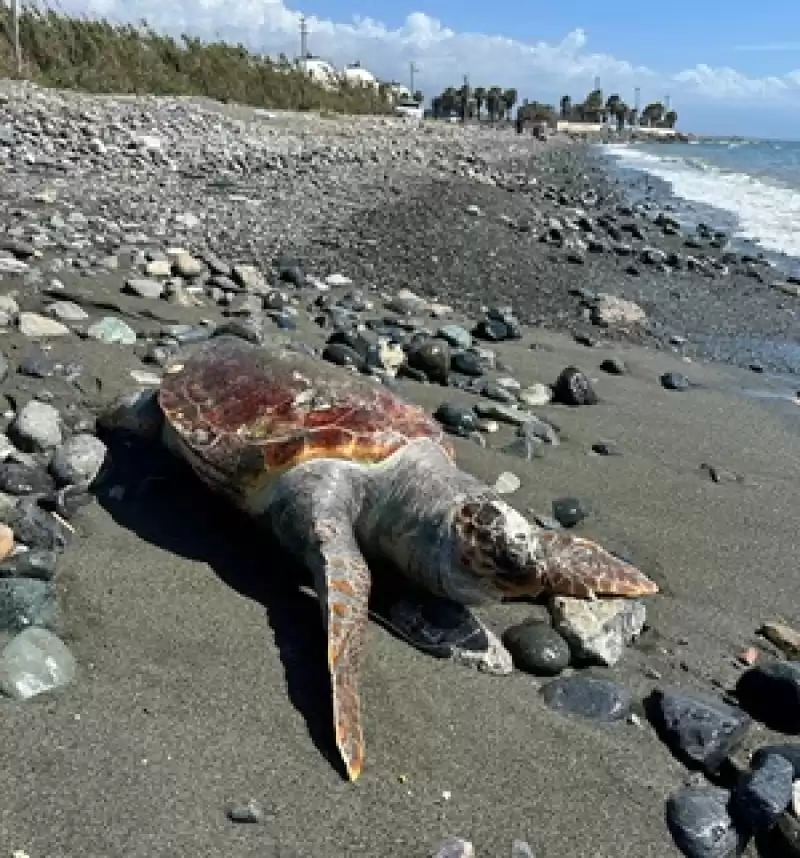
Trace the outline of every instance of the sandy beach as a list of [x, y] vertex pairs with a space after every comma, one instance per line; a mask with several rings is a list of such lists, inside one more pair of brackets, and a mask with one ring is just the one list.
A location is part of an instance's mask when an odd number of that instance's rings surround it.
[[[553, 383], [565, 366], [577, 366], [591, 379], [600, 402], [577, 408], [551, 403], [532, 410], [560, 430], [561, 444], [528, 461], [502, 451], [514, 436], [508, 425], [485, 435], [485, 448], [469, 438], [453, 438], [460, 466], [490, 483], [506, 470], [518, 475], [521, 486], [507, 500], [523, 513], [550, 515], [553, 499], [573, 496], [589, 506], [589, 515], [575, 530], [632, 559], [662, 590], [646, 600], [647, 628], [614, 668], [580, 668], [576, 673], [613, 679], [633, 695], [635, 717], [604, 725], [551, 711], [539, 692], [548, 680], [519, 671], [503, 678], [426, 656], [372, 623], [361, 683], [368, 756], [363, 775], [354, 785], [342, 779], [332, 744], [324, 642], [317, 603], [299, 587], [295, 563], [175, 464], [140, 445], [111, 444], [107, 469], [95, 487], [96, 501], [71, 520], [77, 534], [59, 561], [60, 633], [80, 665], [76, 680], [55, 694], [1, 705], [7, 739], [0, 751], [7, 786], [0, 811], [0, 853], [38, 858], [125, 858], [426, 856], [450, 835], [471, 840], [478, 856], [509, 856], [513, 839], [527, 840], [538, 858], [664, 858], [680, 855], [665, 826], [665, 802], [689, 775], [648, 724], [640, 701], [654, 688], [675, 686], [720, 698], [745, 670], [737, 655], [754, 645], [765, 660], [778, 652], [755, 632], [768, 619], [800, 625], [795, 599], [797, 514], [800, 498], [800, 407], [792, 402], [798, 380], [684, 358], [679, 348], [659, 350], [609, 336], [588, 347], [566, 332], [525, 325], [520, 339], [489, 343], [502, 367], [490, 376], [512, 375], [523, 386]], [[59, 273], [65, 299], [79, 302], [91, 315], [124, 317], [142, 341], [164, 325], [223, 318], [210, 300], [197, 307], [120, 294], [123, 273], [105, 271], [90, 280], [68, 270]], [[155, 368], [135, 349], [75, 336], [47, 340], [48, 359], [80, 362], [86, 380], [80, 407], [94, 412], [133, 384], [129, 371]], [[46, 389], [59, 407], [75, 396], [70, 381], [10, 373], [2, 388], [10, 407]], [[394, 382], [399, 394], [433, 412], [444, 401], [472, 406], [476, 394], [402, 377]], [[516, 602], [476, 611], [497, 634], [530, 616], [548, 617], [545, 605]], [[314, 324], [313, 289], [298, 294], [294, 339], [322, 348], [330, 332]], [[0, 343], [11, 366], [19, 366], [42, 345], [9, 326]], [[6, 277], [1, 291], [33, 309], [54, 298]], [[265, 813], [259, 824], [236, 824], [225, 816], [230, 805], [259, 802]], [[781, 738], [755, 723], [735, 757], [746, 762], [748, 751]], [[683, 373], [693, 384], [688, 390], [665, 390], [659, 379], [667, 372]], [[628, 372], [614, 376], [599, 368], [608, 357], [623, 360]], [[456, 310], [446, 319], [470, 329], [480, 316]], [[377, 289], [364, 319], [387, 312]], [[619, 455], [595, 455], [591, 445], [611, 441]], [[359, 276], [345, 266], [313, 272]], [[336, 287], [325, 294], [339, 301], [351, 290]], [[532, 253], [511, 242], [503, 253]], [[721, 470], [721, 482], [710, 479], [707, 465]], [[499, 207], [505, 191], [490, 187]], [[432, 298], [421, 282], [408, 287]]]

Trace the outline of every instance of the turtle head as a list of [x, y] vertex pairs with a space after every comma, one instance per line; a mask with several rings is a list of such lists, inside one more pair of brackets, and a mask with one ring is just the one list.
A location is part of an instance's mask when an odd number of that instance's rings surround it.
[[452, 599], [468, 602], [516, 597], [535, 597], [545, 593], [583, 597], [598, 595], [639, 596], [658, 593], [658, 586], [635, 567], [619, 558], [592, 541], [563, 532], [543, 529], [532, 525], [528, 520], [497, 496], [488, 495], [458, 503], [452, 522], [452, 548], [451, 561], [442, 573], [442, 585]]

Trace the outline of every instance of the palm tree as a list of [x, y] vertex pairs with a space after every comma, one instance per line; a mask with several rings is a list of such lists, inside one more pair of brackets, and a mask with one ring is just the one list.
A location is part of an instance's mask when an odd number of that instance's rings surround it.
[[483, 87], [476, 87], [473, 92], [473, 96], [475, 101], [477, 117], [479, 121], [481, 117], [481, 111], [486, 101], [487, 95], [487, 90]]
[[672, 110], [669, 110], [664, 117], [664, 121], [668, 128], [673, 130], [678, 120], [678, 115], [676, 111]]
[[420, 104], [424, 103], [424, 95], [421, 90], [418, 90], [413, 93], [413, 100]]
[[654, 102], [647, 105], [642, 112], [642, 119], [646, 122], [649, 127], [656, 126], [661, 122], [664, 116], [664, 106], [659, 102]]
[[567, 120], [571, 118], [573, 109], [570, 95], [563, 95], [560, 101], [560, 108], [561, 118]]
[[486, 100], [487, 108], [491, 121], [495, 121], [500, 111], [500, 103], [502, 95], [502, 89], [497, 86], [493, 86], [488, 90]]
[[509, 88], [504, 91], [502, 98], [505, 107], [505, 111], [509, 120], [511, 119], [511, 113], [515, 104], [518, 102], [518, 91], [514, 88]]

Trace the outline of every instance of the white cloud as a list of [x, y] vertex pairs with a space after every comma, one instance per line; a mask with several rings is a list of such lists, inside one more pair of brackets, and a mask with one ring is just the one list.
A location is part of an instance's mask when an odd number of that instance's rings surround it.
[[[522, 96], [554, 101], [564, 92], [581, 99], [592, 87], [596, 75], [606, 92], [618, 91], [632, 103], [636, 85], [641, 88], [642, 104], [670, 93], [674, 105], [723, 101], [730, 106], [763, 106], [769, 103], [800, 106], [800, 71], [789, 71], [783, 76], [749, 77], [729, 67], [712, 68], [704, 64], [670, 73], [636, 65], [607, 53], [590, 51], [587, 33], [577, 28], [557, 43], [530, 43], [499, 35], [460, 32], [421, 12], [413, 12], [399, 28], [391, 28], [376, 19], [357, 16], [346, 22], [308, 17], [309, 49], [339, 65], [356, 60], [382, 78], [406, 81], [411, 60], [418, 66], [417, 84], [430, 95], [448, 85], [458, 85], [466, 72], [474, 83], [516, 87]], [[64, 11], [103, 15], [115, 21], [134, 21], [144, 18], [156, 29], [235, 41], [271, 54], [283, 52], [292, 57], [299, 51], [299, 10], [290, 9], [280, 0], [74, 0], [61, 0], [59, 5]]]

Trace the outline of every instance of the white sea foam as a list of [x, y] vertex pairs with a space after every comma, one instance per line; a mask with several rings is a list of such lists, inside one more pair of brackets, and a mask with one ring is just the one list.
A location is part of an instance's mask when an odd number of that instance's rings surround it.
[[655, 155], [625, 144], [605, 146], [605, 150], [616, 157], [623, 166], [644, 171], [667, 182], [675, 195], [687, 200], [708, 205], [733, 214], [738, 222], [734, 236], [755, 241], [764, 249], [800, 258], [800, 191], [778, 185], [744, 173], [728, 172], [695, 159]]

